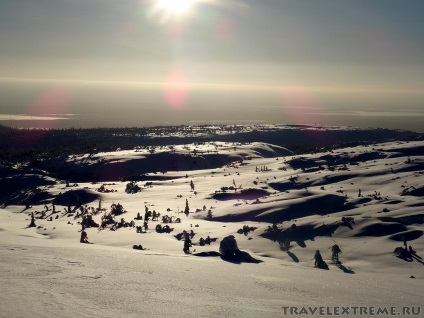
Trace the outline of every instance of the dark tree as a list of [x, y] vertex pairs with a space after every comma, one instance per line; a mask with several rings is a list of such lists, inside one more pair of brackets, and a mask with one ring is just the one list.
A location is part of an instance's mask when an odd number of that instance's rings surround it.
[[186, 204], [184, 212], [186, 215], [187, 217], [190, 212], [188, 203], [188, 199], [186, 199]]

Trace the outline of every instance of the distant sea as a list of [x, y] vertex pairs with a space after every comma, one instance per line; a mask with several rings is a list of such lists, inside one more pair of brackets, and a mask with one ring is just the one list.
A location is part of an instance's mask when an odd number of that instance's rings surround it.
[[207, 124], [296, 124], [348, 126], [398, 129], [424, 132], [424, 94], [417, 93], [412, 96], [401, 94], [355, 94], [337, 94], [302, 91], [291, 92], [218, 89], [189, 89], [185, 87], [172, 90], [163, 87], [82, 85], [60, 85], [25, 83], [8, 83], [3, 80], [0, 84], [0, 124], [20, 128], [66, 128], [131, 127], [190, 124], [196, 125]]

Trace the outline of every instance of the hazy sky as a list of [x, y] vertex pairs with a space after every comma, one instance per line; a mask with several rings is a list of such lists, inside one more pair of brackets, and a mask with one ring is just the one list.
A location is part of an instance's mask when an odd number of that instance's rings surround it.
[[[92, 118], [80, 126], [101, 125], [143, 125], [185, 121], [251, 120], [287, 123], [337, 122], [338, 116], [363, 117], [357, 111], [369, 111], [370, 117], [385, 111], [386, 118], [399, 116], [398, 111], [403, 110], [402, 116], [415, 120], [424, 115], [424, 1], [416, 0], [190, 0], [0, 0], [0, 114], [25, 114], [42, 116], [51, 114], [81, 116], [91, 114]], [[113, 117], [99, 120], [107, 113]]]

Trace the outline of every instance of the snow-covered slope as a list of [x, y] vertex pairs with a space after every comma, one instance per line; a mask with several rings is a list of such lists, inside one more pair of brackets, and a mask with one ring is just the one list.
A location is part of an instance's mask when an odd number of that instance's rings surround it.
[[[283, 148], [261, 143], [247, 144], [216, 143], [121, 151], [74, 157], [55, 163], [55, 169], [105, 169], [115, 176], [139, 176], [134, 181], [140, 188], [139, 192], [130, 194], [125, 191], [129, 181], [119, 181], [115, 178], [99, 183], [65, 182], [51, 177], [47, 168], [2, 180], [2, 185], [16, 186], [7, 197], [3, 197], [4, 207], [0, 212], [0, 283], [4, 292], [0, 293], [1, 317], [109, 317], [167, 316], [232, 317], [283, 316], [283, 306], [394, 306], [401, 310], [403, 306], [423, 306], [424, 224], [424, 142], [392, 142], [383, 144], [340, 149], [329, 152], [298, 156]], [[162, 216], [156, 221], [149, 220], [147, 233], [137, 233], [134, 227], [122, 227], [112, 231], [110, 224], [103, 229], [93, 227], [85, 229], [92, 244], [80, 244], [81, 218], [77, 202], [87, 209], [95, 223], [100, 224], [105, 213], [109, 213], [112, 204], [121, 204], [125, 211], [114, 220], [135, 221], [135, 226], [142, 226], [145, 220], [134, 220], [139, 212], [144, 219], [145, 210], [159, 212]], [[258, 264], [225, 261], [218, 256], [219, 242], [228, 235], [235, 235], [239, 248], [262, 262]], [[313, 268], [313, 257], [317, 248], [328, 263], [331, 257], [330, 247], [336, 242], [342, 249], [340, 266], [330, 264], [329, 271]], [[403, 245], [403, 238], [417, 253], [406, 260], [392, 254], [395, 248]], [[192, 254], [184, 255], [181, 237], [183, 230], [194, 232]], [[156, 233], [155, 228], [166, 214], [181, 223], [169, 223], [171, 233]], [[187, 157], [184, 164], [175, 169], [167, 169], [182, 157]], [[200, 246], [199, 240], [208, 236], [214, 240], [210, 245]], [[253, 230], [242, 235], [236, 232], [247, 224]], [[283, 251], [280, 246], [287, 241], [291, 242], [289, 251]], [[29, 228], [32, 212], [37, 226]], [[146, 250], [134, 250], [132, 246], [141, 244]], [[191, 213], [183, 214], [187, 202]], [[100, 201], [102, 210], [96, 213]]]

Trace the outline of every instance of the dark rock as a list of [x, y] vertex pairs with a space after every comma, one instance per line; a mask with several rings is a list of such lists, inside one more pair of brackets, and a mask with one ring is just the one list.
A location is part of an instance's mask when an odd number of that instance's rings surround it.
[[231, 235], [226, 237], [220, 242], [220, 246], [219, 250], [222, 256], [227, 257], [233, 257], [238, 249], [237, 243], [234, 236], [232, 235]]

